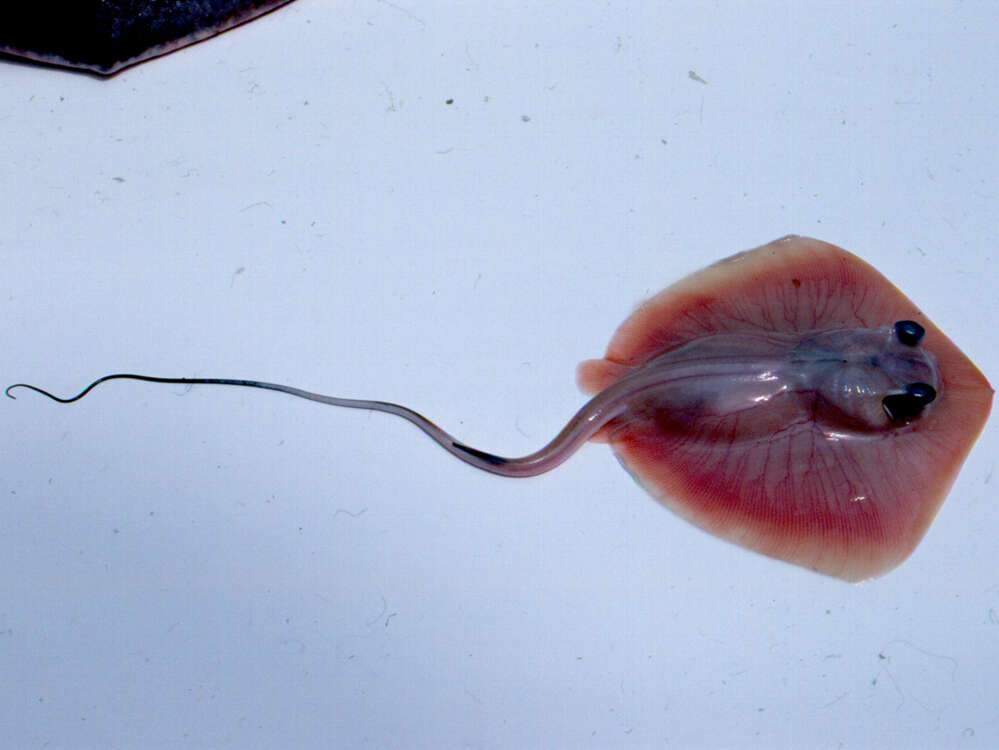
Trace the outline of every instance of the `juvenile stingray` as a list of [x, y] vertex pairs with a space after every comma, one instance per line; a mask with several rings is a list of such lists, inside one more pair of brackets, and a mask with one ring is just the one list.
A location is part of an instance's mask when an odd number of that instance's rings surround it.
[[509, 477], [533, 476], [556, 468], [588, 440], [609, 441], [622, 464], [645, 489], [679, 515], [711, 533], [767, 555], [852, 581], [883, 574], [903, 562], [924, 535], [988, 417], [994, 391], [975, 365], [898, 290], [870, 265], [840, 248], [809, 238], [788, 237], [733, 256], [685, 278], [644, 303], [618, 328], [603, 359], [584, 361], [577, 372], [581, 387], [594, 396], [550, 443], [528, 457], [504, 458], [467, 446], [409, 408], [391, 403], [330, 397], [283, 385], [247, 380], [204, 378], [164, 378], [120, 373], [99, 378], [74, 397], [62, 399], [34, 386], [19, 383], [6, 389], [29, 388], [63, 403], [75, 402], [105, 380], [129, 379], [163, 383], [236, 385], [273, 390], [330, 405], [389, 412], [412, 422], [454, 456], [482, 470]]
[[104, 75], [111, 75], [126, 67], [159, 56], [218, 34], [279, 7], [291, 0], [78, 0], [53, 4], [39, 1], [7, 0], [0, 11], [0, 52], [44, 63], [87, 70]]

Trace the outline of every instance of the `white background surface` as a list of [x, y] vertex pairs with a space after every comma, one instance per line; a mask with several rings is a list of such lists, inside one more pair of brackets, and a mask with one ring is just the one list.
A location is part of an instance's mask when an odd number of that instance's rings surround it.
[[[863, 255], [910, 295], [996, 382], [999, 85], [993, 3], [892, 3], [877, 11], [833, 3], [524, 3], [298, 2], [261, 21], [108, 79], [5, 62], [0, 65], [2, 381], [26, 380], [68, 395], [105, 372], [261, 378], [345, 396], [381, 398], [411, 405], [474, 445], [508, 455], [535, 450], [584, 402], [573, 381], [576, 362], [598, 355], [637, 301], [707, 263], [790, 232], [814, 235]], [[113, 383], [68, 407], [26, 393], [0, 404], [0, 746], [24, 748], [370, 747], [429, 748], [995, 748], [999, 742], [999, 567], [995, 424], [989, 425], [925, 540], [905, 566], [875, 582], [853, 586], [745, 552], [689, 527], [644, 495], [603, 446], [590, 446], [553, 474], [507, 481], [461, 465], [403, 421], [246, 390]]]

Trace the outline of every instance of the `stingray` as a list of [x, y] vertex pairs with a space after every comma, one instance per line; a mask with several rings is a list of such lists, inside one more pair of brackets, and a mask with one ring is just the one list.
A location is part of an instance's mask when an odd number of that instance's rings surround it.
[[468, 446], [411, 409], [394, 403], [326, 396], [284, 385], [251, 380], [110, 374], [95, 381], [74, 397], [63, 398], [21, 382], [5, 389], [28, 388], [62, 403], [76, 402], [99, 384], [116, 379], [196, 385], [232, 385], [273, 390], [329, 405], [386, 412], [409, 420], [455, 457], [484, 471], [509, 477], [535, 476], [559, 466], [587, 441], [609, 442], [621, 464], [650, 494], [681, 517], [712, 534], [768, 556], [853, 582], [881, 575], [899, 565], [916, 547], [937, 513], [990, 413], [993, 391], [983, 374], [917, 307], [872, 266], [841, 248], [813, 239], [790, 236], [718, 262], [674, 284], [641, 305], [616, 331], [603, 358], [582, 362], [576, 374], [582, 388], [593, 395], [551, 442], [529, 456], [506, 458]]
[[38, 62], [85, 70], [104, 75], [111, 75], [126, 67], [163, 55], [218, 34], [262, 15], [291, 0], [82, 0], [54, 3], [9, 0], [0, 11], [0, 52]]

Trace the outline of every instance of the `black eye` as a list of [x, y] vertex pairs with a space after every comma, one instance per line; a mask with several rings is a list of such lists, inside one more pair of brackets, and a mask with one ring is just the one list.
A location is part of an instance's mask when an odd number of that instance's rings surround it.
[[925, 329], [916, 322], [909, 320], [895, 322], [894, 327], [895, 333], [901, 343], [908, 346], [916, 346], [922, 339], [925, 334]]
[[936, 390], [927, 383], [912, 383], [906, 387], [904, 393], [888, 395], [883, 400], [883, 407], [891, 420], [898, 423], [907, 423], [919, 415], [925, 406], [932, 402], [936, 397]]

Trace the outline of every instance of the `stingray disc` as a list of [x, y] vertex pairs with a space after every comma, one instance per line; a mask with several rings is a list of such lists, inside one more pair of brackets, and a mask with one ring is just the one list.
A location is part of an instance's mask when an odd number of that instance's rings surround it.
[[583, 390], [594, 393], [606, 388], [629, 369], [695, 339], [716, 333], [818, 331], [841, 328], [873, 328], [913, 320], [927, 330], [921, 345], [936, 360], [939, 376], [938, 396], [917, 421], [860, 438], [831, 434], [809, 419], [778, 426], [763, 439], [735, 442], [729, 439], [739, 415], [672, 429], [650, 420], [610, 424], [597, 438], [609, 440], [622, 464], [642, 486], [673, 511], [710, 533], [769, 556], [852, 581], [880, 575], [900, 564], [922, 539], [989, 415], [993, 392], [982, 372], [905, 296], [873, 267], [842, 249], [817, 240], [791, 236], [730, 257], [684, 279], [647, 301], [618, 328], [603, 359], [584, 362], [577, 373]]

